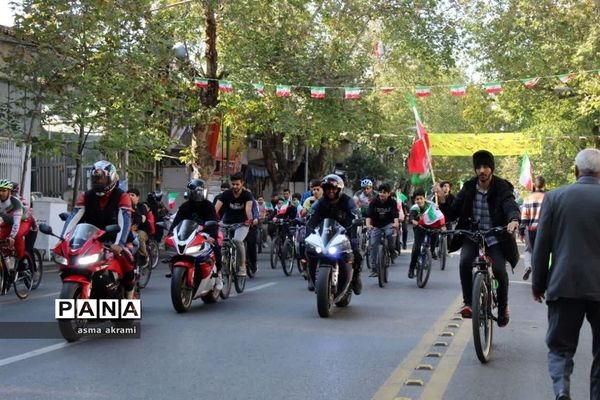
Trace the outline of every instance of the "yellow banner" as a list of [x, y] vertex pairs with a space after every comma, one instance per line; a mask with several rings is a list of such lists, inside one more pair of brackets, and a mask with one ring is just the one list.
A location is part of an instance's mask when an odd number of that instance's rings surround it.
[[526, 152], [531, 155], [540, 154], [540, 146], [539, 142], [527, 137], [523, 133], [517, 132], [515, 133], [448, 133], [440, 134], [430, 133], [431, 153], [432, 156], [470, 156], [478, 150], [483, 149], [490, 151], [494, 156], [521, 156]]

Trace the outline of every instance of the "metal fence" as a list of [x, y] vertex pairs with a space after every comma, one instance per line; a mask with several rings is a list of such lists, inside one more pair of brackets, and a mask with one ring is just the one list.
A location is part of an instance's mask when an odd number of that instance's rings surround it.
[[0, 179], [8, 179], [12, 181], [20, 182], [21, 178], [22, 166], [25, 151], [24, 147], [17, 146], [16, 142], [12, 138], [0, 137]]

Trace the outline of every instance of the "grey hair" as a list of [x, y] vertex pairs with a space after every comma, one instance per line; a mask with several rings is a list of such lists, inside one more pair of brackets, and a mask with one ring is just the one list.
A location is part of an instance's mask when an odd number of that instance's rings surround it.
[[586, 148], [578, 153], [575, 159], [575, 163], [581, 175], [596, 175], [600, 173], [600, 150], [593, 148]]

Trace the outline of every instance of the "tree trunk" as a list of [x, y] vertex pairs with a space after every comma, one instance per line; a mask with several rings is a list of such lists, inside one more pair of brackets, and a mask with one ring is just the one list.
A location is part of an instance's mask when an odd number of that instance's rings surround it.
[[325, 169], [325, 158], [327, 153], [327, 149], [322, 145], [321, 145], [316, 153], [313, 151], [309, 156], [309, 179], [319, 179], [325, 175], [324, 171]]
[[[198, 122], [193, 128], [192, 152], [194, 155], [194, 161], [192, 162], [193, 176], [195, 178], [200, 178], [207, 180], [211, 176], [214, 171], [214, 158], [210, 151], [208, 140], [210, 123], [206, 123]], [[214, 118], [212, 123], [219, 123], [218, 118]]]
[[79, 189], [81, 185], [82, 176], [83, 152], [87, 138], [85, 132], [85, 127], [83, 123], [80, 123], [79, 130], [79, 134], [77, 148], [77, 153], [75, 157], [76, 164], [76, 168], [74, 181], [73, 186], [73, 195], [71, 201], [71, 209], [74, 207], [77, 200]]
[[288, 182], [300, 164], [304, 159], [304, 143], [297, 143], [297, 148], [296, 157], [292, 160], [288, 160], [284, 151], [284, 133], [267, 132], [261, 137], [263, 145], [262, 150], [265, 166], [268, 172], [274, 190], [280, 190], [286, 182]]
[[42, 93], [38, 92], [38, 96], [36, 98], [36, 103], [34, 109], [31, 116], [29, 125], [25, 140], [25, 153], [22, 168], [20, 183], [19, 194], [21, 197], [23, 196], [25, 183], [28, 169], [28, 163], [31, 157], [31, 148], [32, 144], [33, 130], [35, 119], [41, 112], [41, 103], [39, 99]]

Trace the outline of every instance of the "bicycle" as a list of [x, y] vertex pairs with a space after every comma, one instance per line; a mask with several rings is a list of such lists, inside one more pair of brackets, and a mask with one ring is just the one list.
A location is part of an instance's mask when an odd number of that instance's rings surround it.
[[[0, 294], [5, 295], [12, 285], [16, 295], [19, 299], [23, 299], [27, 298], [33, 285], [33, 261], [30, 254], [26, 252], [23, 258], [17, 260], [15, 257], [15, 249], [7, 247], [8, 241], [0, 241]], [[9, 263], [11, 259], [15, 260], [13, 269], [9, 269]]]
[[[389, 249], [388, 244], [388, 239], [384, 228], [378, 228], [374, 227], [372, 231], [368, 235], [372, 235], [375, 230], [381, 230], [380, 240], [378, 244], [373, 244], [377, 246], [377, 268], [378, 284], [380, 288], [384, 288], [388, 281], [388, 270], [390, 265], [392, 261], [392, 256]], [[372, 250], [368, 250], [369, 254]]]
[[34, 290], [38, 288], [41, 282], [43, 275], [43, 260], [41, 252], [37, 249], [34, 248], [32, 254], [31, 254], [33, 262], [33, 279], [32, 286], [31, 290]]
[[471, 305], [472, 309], [472, 329], [475, 349], [477, 356], [481, 363], [485, 363], [490, 360], [493, 334], [493, 322], [498, 320], [494, 313], [498, 309], [497, 289], [498, 283], [493, 274], [491, 257], [487, 255], [486, 250], [485, 237], [506, 232], [506, 227], [496, 227], [486, 230], [481, 230], [477, 228], [473, 231], [459, 229], [446, 231], [443, 235], [463, 235], [468, 237], [476, 242], [479, 250], [478, 254], [473, 263], [473, 288]]
[[147, 251], [149, 258], [149, 264], [151, 268], [151, 269], [155, 269], [157, 267], [159, 260], [159, 246], [157, 241], [151, 236], [150, 236], [148, 241], [146, 245], [147, 247]]
[[237, 293], [239, 294], [244, 291], [246, 282], [246, 277], [238, 276], [239, 268], [237, 260], [237, 247], [232, 239], [236, 229], [237, 229], [245, 225], [242, 223], [228, 225], [222, 224], [220, 226], [224, 239], [222, 249], [222, 266], [221, 271], [223, 282], [223, 288], [220, 293], [220, 296], [224, 299], [228, 298], [230, 294], [232, 282]]
[[418, 228], [424, 230], [424, 235], [422, 243], [420, 248], [416, 266], [416, 280], [418, 288], [424, 288], [426, 285], [430, 276], [431, 270], [431, 264], [432, 256], [430, 248], [430, 235], [441, 231], [438, 229], [433, 229], [424, 227], [420, 225], [417, 225]]

